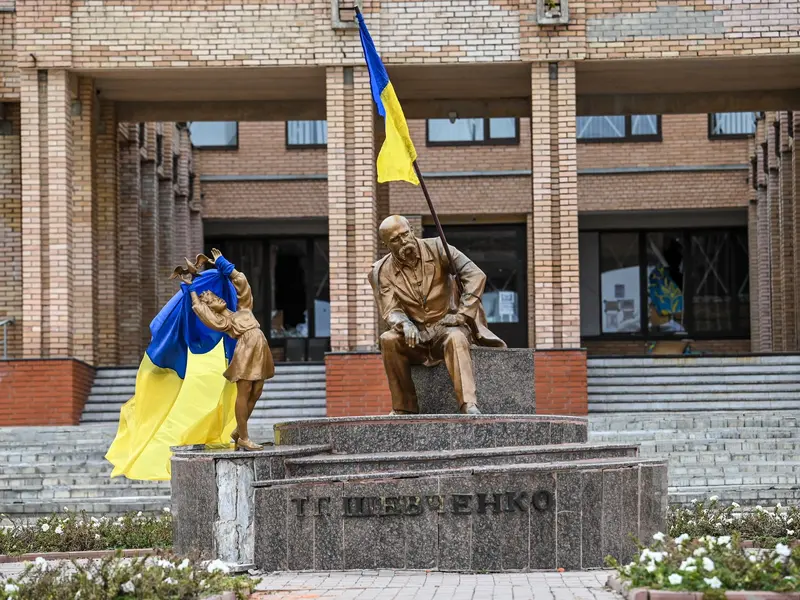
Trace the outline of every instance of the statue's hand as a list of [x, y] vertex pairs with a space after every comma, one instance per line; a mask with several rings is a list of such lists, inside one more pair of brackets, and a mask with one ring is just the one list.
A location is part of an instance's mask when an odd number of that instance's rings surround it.
[[462, 315], [458, 314], [449, 313], [442, 318], [438, 323], [438, 325], [446, 327], [455, 327], [459, 326], [464, 325], [465, 321]]
[[415, 348], [419, 341], [419, 330], [413, 323], [407, 322], [403, 324], [403, 333], [406, 342], [409, 348]]
[[215, 261], [220, 257], [222, 256], [222, 254], [219, 249], [213, 248], [212, 248], [211, 252], [212, 256], [212, 260]]

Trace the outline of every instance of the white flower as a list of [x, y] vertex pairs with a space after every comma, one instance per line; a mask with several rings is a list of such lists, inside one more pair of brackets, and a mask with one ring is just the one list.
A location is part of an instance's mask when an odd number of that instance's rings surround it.
[[135, 591], [135, 586], [133, 582], [129, 580], [129, 581], [121, 585], [121, 588], [123, 592], [128, 593], [134, 593]]
[[676, 544], [680, 545], [682, 544], [689, 539], [689, 538], [688, 534], [683, 533], [685, 534], [682, 534], [676, 538], [675, 539]]
[[140, 512], [137, 512], [136, 516], [138, 517], [142, 517], [143, 514], [142, 511], [138, 511]]
[[791, 529], [787, 529], [786, 533], [790, 536], [794, 534], [795, 532], [795, 531]]
[[229, 568], [222, 560], [216, 559], [207, 566], [207, 570], [210, 574], [218, 571], [226, 574], [230, 572]]
[[732, 502], [731, 505], [734, 508], [739, 508], [740, 506], [740, 504], [736, 502]]
[[763, 510], [763, 509], [760, 505], [756, 505], [755, 509], [754, 510], [758, 512], [764, 511]]
[[793, 522], [793, 518], [791, 517], [787, 519], [786, 523], [788, 524], [792, 524]]
[[704, 577], [704, 581], [710, 588], [714, 589], [718, 589], [722, 586], [722, 582], [716, 576], [714, 577], [709, 579]]
[[100, 534], [95, 534], [94, 538], [95, 540], [99, 540], [101, 538]]
[[751, 563], [756, 563], [758, 559], [757, 555], [753, 554], [749, 554], [748, 558]]
[[162, 509], [164, 513], [170, 513], [171, 511], [170, 507], [165, 507]]
[[86, 577], [88, 581], [92, 581], [93, 579], [93, 574], [89, 572], [87, 572], [86, 575]]
[[732, 537], [728, 536], [722, 536], [717, 539], [717, 544], [720, 545], [724, 545], [730, 543]]
[[646, 570], [651, 573], [655, 571], [657, 568], [655, 562], [651, 562], [646, 566]]
[[163, 582], [169, 585], [176, 585], [177, 583], [178, 582], [174, 579], [170, 577], [167, 577]]
[[69, 512], [69, 508], [65, 506], [63, 508], [64, 512]]
[[696, 499], [692, 499], [691, 502], [693, 504], [695, 504], [699, 501]]
[[92, 524], [93, 529], [94, 528], [99, 528], [100, 526], [100, 522], [98, 521], [94, 522]]
[[710, 572], [714, 570], [715, 566], [714, 562], [709, 558], [707, 557], [703, 557], [702, 563], [704, 570], [708, 571]]
[[676, 573], [672, 573], [668, 578], [669, 583], [672, 585], [678, 585], [682, 583], [683, 577]]
[[704, 555], [707, 554], [707, 550], [703, 547], [699, 547], [692, 552], [695, 557], [699, 557]]
[[696, 571], [696, 565], [695, 567], [696, 560], [691, 557], [684, 559], [679, 567], [679, 571], [692, 572]]
[[783, 557], [787, 557], [791, 555], [791, 549], [786, 545], [779, 542], [776, 546], [775, 550], [777, 554]]
[[81, 592], [79, 589], [76, 593], [75, 598], [75, 600], [79, 600], [79, 599], [81, 596]]
[[776, 509], [780, 509], [782, 507], [780, 502], [778, 502], [775, 507]]
[[188, 559], [184, 559], [178, 566], [177, 568], [180, 570], [184, 570], [188, 568], [190, 564], [190, 563]]
[[4, 589], [5, 592], [10, 594], [16, 592], [20, 589], [16, 585], [11, 583], [6, 583]]
[[164, 569], [171, 569], [175, 568], [175, 564], [168, 560], [160, 558], [156, 558], [154, 561], [155, 565]]
[[36, 566], [42, 567], [46, 567], [48, 563], [47, 560], [42, 557], [37, 557], [34, 562]]
[[657, 532], [657, 533], [653, 535], [653, 539], [659, 542], [663, 542], [664, 541], [666, 536], [661, 532]]
[[709, 499], [709, 501], [714, 502], [718, 501], [719, 497], [715, 495], [712, 495]]
[[63, 534], [63, 529], [61, 525], [58, 525], [55, 529], [55, 533], [60, 535]]
[[49, 531], [50, 527], [50, 525], [46, 523], [44, 523], [41, 525], [41, 529], [44, 533], [45, 532]]

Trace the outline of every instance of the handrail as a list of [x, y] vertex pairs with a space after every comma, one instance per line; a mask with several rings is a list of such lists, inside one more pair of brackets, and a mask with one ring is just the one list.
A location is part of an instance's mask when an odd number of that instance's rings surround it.
[[0, 325], [3, 329], [3, 350], [2, 359], [7, 361], [8, 357], [8, 350], [7, 333], [8, 325], [12, 325], [15, 323], [15, 319], [13, 317], [9, 317], [0, 320]]

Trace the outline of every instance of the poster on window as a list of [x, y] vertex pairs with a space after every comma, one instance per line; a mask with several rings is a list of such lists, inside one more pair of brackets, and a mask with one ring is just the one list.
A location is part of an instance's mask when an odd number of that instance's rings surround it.
[[498, 311], [501, 322], [517, 322], [517, 296], [515, 292], [511, 291], [500, 291], [498, 294]]

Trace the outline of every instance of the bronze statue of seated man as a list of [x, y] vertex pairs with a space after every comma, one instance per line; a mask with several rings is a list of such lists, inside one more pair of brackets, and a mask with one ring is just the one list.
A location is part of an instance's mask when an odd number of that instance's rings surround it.
[[393, 414], [417, 414], [420, 410], [411, 375], [411, 365], [433, 366], [444, 361], [451, 377], [461, 413], [479, 414], [470, 348], [472, 344], [504, 348], [506, 344], [489, 330], [481, 300], [486, 280], [485, 274], [463, 254], [449, 245], [450, 255], [464, 291], [460, 294], [457, 283], [451, 274], [446, 251], [440, 238], [422, 239], [416, 238], [406, 218], [394, 214], [383, 221], [378, 229], [381, 239], [391, 252], [373, 265], [369, 278], [380, 314], [390, 329], [380, 336], [380, 347], [392, 397]]

